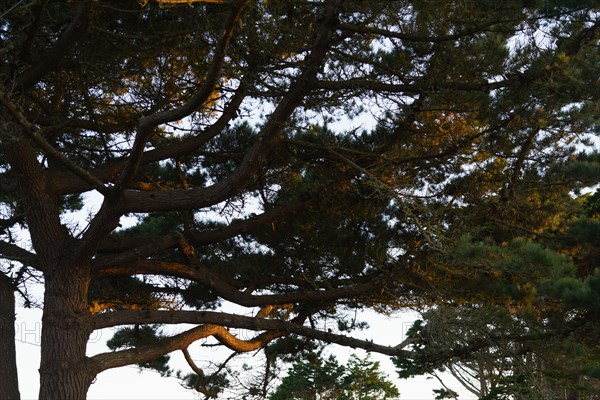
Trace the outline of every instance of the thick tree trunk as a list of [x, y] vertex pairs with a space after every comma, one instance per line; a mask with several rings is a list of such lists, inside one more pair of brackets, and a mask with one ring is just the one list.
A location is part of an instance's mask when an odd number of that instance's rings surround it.
[[0, 399], [7, 400], [18, 400], [20, 398], [16, 360], [15, 341], [15, 305], [14, 288], [8, 278], [0, 273], [0, 372]]
[[68, 268], [63, 264], [54, 271], [46, 271], [45, 282], [44, 310], [42, 321], [40, 378], [40, 386], [39, 399], [83, 400], [95, 376], [86, 357], [86, 346], [91, 330], [90, 316], [87, 306], [88, 272], [86, 268], [75, 266]]
[[[39, 269], [44, 272], [45, 286], [41, 341], [40, 386], [39, 399], [82, 400], [86, 398], [87, 391], [95, 375], [86, 356], [86, 348], [91, 329], [91, 317], [87, 305], [87, 296], [90, 274], [89, 260], [78, 260], [75, 250], [76, 242], [60, 222], [60, 201], [53, 189], [52, 182], [47, 179], [45, 170], [39, 163], [35, 149], [27, 139], [27, 133], [21, 126], [6, 119], [5, 129], [6, 141], [4, 148], [13, 176], [19, 183], [19, 192], [26, 210], [27, 222], [33, 246], [38, 257]], [[4, 118], [0, 110], [0, 122]]]

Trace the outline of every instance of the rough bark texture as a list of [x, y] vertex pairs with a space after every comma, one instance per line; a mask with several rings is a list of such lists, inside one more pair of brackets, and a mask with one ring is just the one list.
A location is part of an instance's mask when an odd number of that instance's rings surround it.
[[[44, 310], [42, 321], [40, 377], [40, 399], [84, 399], [93, 378], [85, 364], [87, 359], [85, 355], [87, 340], [91, 331], [87, 306], [87, 294], [91, 270], [80, 262], [74, 262], [76, 241], [69, 237], [67, 230], [60, 223], [58, 201], [31, 145], [25, 140], [18, 140], [6, 144], [9, 161], [14, 175], [20, 182], [19, 191], [27, 207], [28, 224], [33, 244], [39, 259], [40, 269], [44, 271], [45, 279]], [[15, 134], [19, 132], [15, 127]]]
[[93, 380], [93, 375], [87, 365], [86, 350], [87, 341], [91, 332], [89, 325], [89, 312], [86, 307], [86, 298], [88, 283], [85, 268], [77, 266], [73, 268], [66, 268], [64, 264], [60, 270], [46, 273], [46, 289], [44, 299], [44, 313], [42, 321], [42, 326], [40, 376], [40, 399], [85, 399], [89, 386]]
[[20, 395], [18, 385], [18, 378], [16, 361], [15, 340], [15, 304], [14, 289], [10, 281], [5, 276], [0, 274], [0, 354], [3, 354], [0, 358], [0, 399], [9, 400], [20, 399]]

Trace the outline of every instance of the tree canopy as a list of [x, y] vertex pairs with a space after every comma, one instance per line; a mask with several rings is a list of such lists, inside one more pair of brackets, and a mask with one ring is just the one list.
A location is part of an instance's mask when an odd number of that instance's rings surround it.
[[[480, 362], [493, 353], [497, 369], [504, 357], [536, 359], [527, 365], [539, 372], [564, 365], [566, 379], [553, 380], [559, 388], [569, 379], [578, 395], [598, 377], [597, 337], [600, 297], [598, 192], [586, 195], [584, 190], [600, 183], [599, 116], [600, 25], [597, 2], [545, 1], [232, 0], [228, 1], [55, 1], [35, 0], [2, 7], [0, 23], [0, 344], [0, 398], [19, 398], [14, 352], [14, 294], [28, 306], [37, 303], [29, 288], [38, 281], [44, 285], [39, 398], [83, 399], [94, 378], [104, 370], [135, 364], [169, 373], [168, 353], [183, 350], [190, 365], [189, 385], [209, 396], [227, 383], [219, 371], [205, 372], [192, 361], [187, 350], [209, 338], [236, 354], [263, 349], [268, 357], [298, 358], [316, 342], [354, 347], [395, 357], [401, 376], [429, 373], [449, 363]], [[368, 308], [387, 314], [410, 308], [425, 312], [423, 319], [397, 347], [354, 338], [354, 311]], [[86, 356], [86, 342], [95, 329], [121, 328], [110, 342], [111, 352]], [[85, 222], [71, 221], [69, 212], [85, 207], [92, 194], [103, 198]], [[582, 348], [565, 364], [564, 344], [575, 342]], [[448, 322], [467, 321], [460, 329], [439, 328]], [[124, 217], [134, 217], [134, 226], [121, 226]], [[246, 309], [246, 313], [229, 311], [231, 303]], [[187, 326], [175, 334], [167, 326]], [[514, 369], [503, 378], [524, 375]]]
[[379, 370], [379, 363], [370, 361], [368, 355], [364, 360], [352, 354], [346, 366], [341, 364], [332, 356], [325, 360], [318, 356], [309, 361], [295, 362], [288, 371], [287, 375], [269, 398], [271, 400], [291, 400], [295, 399], [306, 400], [318, 399], [363, 400], [381, 400], [398, 398], [399, 393], [396, 387], [390, 382], [385, 377]]

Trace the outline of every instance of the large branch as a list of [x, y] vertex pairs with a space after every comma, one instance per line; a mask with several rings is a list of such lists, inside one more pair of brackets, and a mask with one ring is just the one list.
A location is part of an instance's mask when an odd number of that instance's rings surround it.
[[4, 142], [3, 150], [11, 169], [11, 174], [19, 183], [19, 191], [22, 197], [32, 242], [40, 261], [44, 260], [49, 265], [57, 262], [63, 250], [61, 244], [65, 245], [69, 236], [67, 231], [62, 225], [60, 219], [60, 210], [58, 198], [42, 167], [38, 161], [38, 157], [31, 143], [26, 139], [22, 128], [19, 124], [12, 122], [12, 118], [0, 107], [0, 117], [4, 124], [4, 129], [0, 134]]
[[213, 292], [224, 299], [243, 306], [250, 307], [269, 305], [280, 305], [299, 302], [308, 303], [314, 303], [339, 300], [346, 298], [354, 298], [373, 293], [383, 290], [387, 284], [384, 280], [374, 277], [371, 281], [337, 288], [332, 288], [325, 290], [314, 290], [291, 292], [281, 294], [259, 295], [253, 295], [240, 291], [225, 280], [215, 272], [203, 267], [191, 267], [183, 264], [171, 262], [150, 260], [141, 260], [124, 265], [104, 267], [96, 270], [97, 276], [149, 275], [159, 275], [177, 277], [191, 280], [204, 285]]
[[[165, 236], [155, 237], [134, 237], [110, 238], [102, 245], [101, 250], [106, 253], [94, 263], [94, 268], [99, 270], [106, 267], [117, 266], [130, 261], [140, 260], [155, 254], [160, 251], [176, 245], [183, 234], [173, 233]], [[273, 225], [281, 219], [309, 206], [317, 200], [315, 199], [274, 208], [255, 216], [234, 222], [222, 228], [204, 231], [190, 231], [184, 233], [189, 242], [197, 246], [202, 246], [228, 239], [266, 225]]]
[[[141, 241], [135, 241], [136, 246], [129, 248], [125, 251], [112, 255], [103, 255], [95, 260], [94, 264], [94, 268], [100, 268], [113, 265], [125, 264], [134, 261], [144, 259], [176, 245], [181, 238], [181, 234], [178, 232], [174, 232], [157, 238], [141, 238]], [[125, 238], [126, 240], [130, 238]]]
[[213, 336], [220, 342], [233, 350], [240, 352], [246, 352], [256, 350], [261, 348], [271, 341], [275, 339], [286, 335], [287, 333], [280, 331], [265, 332], [250, 340], [242, 340], [229, 333], [222, 325], [205, 324], [169, 338], [160, 340], [153, 344], [142, 346], [135, 348], [109, 353], [103, 353], [94, 356], [88, 359], [97, 374], [110, 368], [114, 368], [151, 361], [176, 350], [184, 349], [194, 342], [201, 339]]
[[10, 260], [17, 261], [25, 265], [36, 267], [38, 267], [38, 263], [36, 255], [14, 244], [3, 241], [0, 241], [0, 258]]
[[[447, 348], [442, 348], [439, 352], [427, 353], [403, 349], [415, 342], [405, 341], [395, 346], [386, 346], [377, 344], [369, 340], [363, 340], [343, 335], [318, 330], [293, 321], [258, 318], [225, 313], [204, 311], [155, 311], [151, 310], [137, 311], [131, 311], [127, 310], [101, 314], [94, 316], [94, 328], [99, 329], [125, 324], [146, 324], [150, 323], [163, 324], [204, 324], [224, 326], [232, 328], [267, 331], [281, 335], [288, 334], [294, 334], [308, 338], [353, 348], [360, 348], [370, 352], [374, 352], [386, 355], [417, 360], [426, 363], [433, 363], [459, 357], [465, 357], [482, 349], [495, 345], [499, 342], [527, 342], [545, 340], [560, 335], [566, 334], [574, 329], [580, 322], [575, 323], [560, 332], [552, 331], [537, 332], [525, 334], [508, 334], [493, 335], [483, 338], [476, 338], [468, 343]], [[194, 329], [203, 330], [205, 325]]]
[[218, 312], [200, 311], [120, 311], [100, 314], [94, 317], [94, 328], [99, 329], [128, 324], [211, 324], [243, 329], [292, 333], [308, 338], [349, 347], [358, 348], [391, 356], [414, 357], [413, 353], [395, 346], [388, 346], [380, 345], [368, 340], [363, 340], [329, 332], [322, 331], [290, 321], [250, 317]]

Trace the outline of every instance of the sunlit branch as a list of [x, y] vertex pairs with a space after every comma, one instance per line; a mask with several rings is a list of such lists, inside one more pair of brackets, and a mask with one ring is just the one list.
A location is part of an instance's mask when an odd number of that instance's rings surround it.
[[264, 346], [274, 339], [287, 335], [285, 331], [273, 331], [260, 334], [254, 338], [249, 340], [243, 340], [239, 339], [229, 332], [222, 325], [214, 325], [209, 323], [191, 329], [180, 334], [164, 339], [160, 339], [155, 343], [130, 349], [107, 353], [98, 354], [88, 359], [94, 370], [98, 373], [107, 369], [121, 367], [126, 365], [135, 364], [151, 361], [159, 357], [174, 351], [184, 349], [190, 346], [195, 341], [212, 336], [224, 345], [233, 350], [241, 352], [246, 352], [256, 350]]
[[149, 311], [119, 311], [100, 314], [94, 317], [94, 328], [100, 329], [125, 324], [141, 324], [145, 323], [170, 324], [180, 324], [184, 323], [195, 324], [216, 324], [233, 328], [271, 331], [280, 336], [291, 333], [310, 338], [349, 347], [362, 349], [392, 356], [413, 357], [413, 353], [394, 346], [387, 346], [376, 344], [371, 341], [358, 339], [343, 335], [322, 331], [293, 322], [281, 320], [255, 318], [226, 313], [203, 311]]

